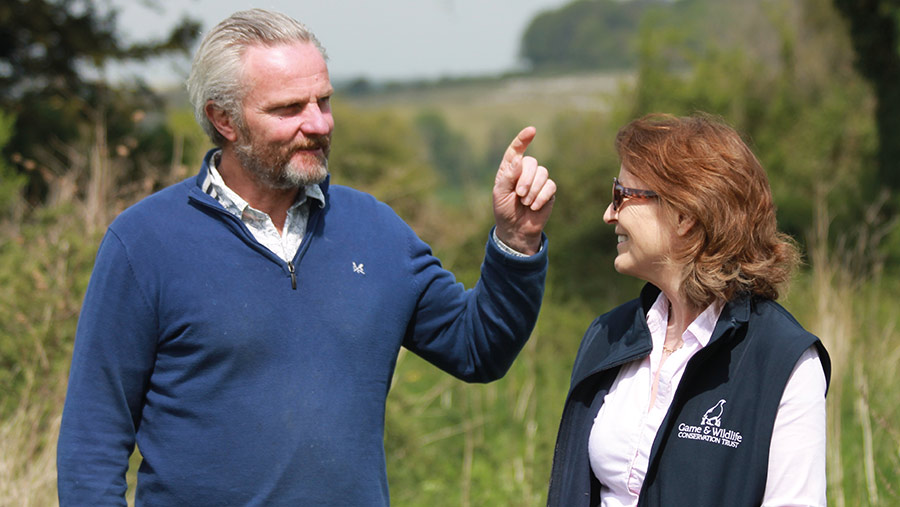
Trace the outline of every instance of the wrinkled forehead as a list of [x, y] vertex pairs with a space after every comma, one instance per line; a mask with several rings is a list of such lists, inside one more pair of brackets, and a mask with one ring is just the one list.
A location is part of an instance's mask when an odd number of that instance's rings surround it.
[[247, 48], [242, 57], [243, 63], [241, 81], [247, 94], [260, 92], [273, 93], [283, 90], [293, 93], [300, 91], [307, 94], [330, 94], [332, 90], [327, 65], [320, 51], [311, 43], [293, 43], [270, 45], [258, 44]]

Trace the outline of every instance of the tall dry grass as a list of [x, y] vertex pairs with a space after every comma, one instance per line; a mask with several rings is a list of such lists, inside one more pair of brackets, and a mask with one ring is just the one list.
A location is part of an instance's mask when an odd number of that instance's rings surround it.
[[[122, 184], [126, 161], [108, 146], [106, 122], [96, 113], [92, 136], [80, 146], [70, 146], [51, 140], [38, 154], [41, 158], [36, 162], [47, 189], [47, 203], [30, 211], [29, 216], [0, 217], [0, 336], [0, 363], [2, 378], [0, 402], [0, 507], [57, 505], [56, 448], [76, 322], [100, 237], [111, 219], [129, 204], [148, 194], [158, 182], [169, 183], [184, 176], [186, 168], [174, 162], [168, 171], [139, 181]], [[179, 160], [183, 142], [176, 138], [173, 160]], [[128, 481], [133, 485], [135, 473], [131, 470]], [[127, 496], [133, 505], [133, 486]]]
[[900, 505], [900, 399], [894, 392], [900, 384], [896, 366], [900, 363], [900, 336], [895, 309], [900, 300], [900, 295], [894, 290], [898, 282], [884, 277], [884, 259], [880, 249], [883, 239], [897, 227], [897, 219], [885, 222], [880, 211], [888, 199], [887, 193], [880, 196], [861, 217], [857, 230], [837, 232], [830, 229], [831, 220], [823, 189], [819, 187], [810, 251], [811, 268], [800, 297], [811, 296], [797, 306], [806, 310], [805, 319], [811, 331], [820, 337], [828, 350], [832, 363], [832, 373], [827, 406], [827, 472], [829, 503], [835, 506], [885, 506]]
[[22, 401], [10, 417], [0, 420], [0, 507], [44, 507], [56, 504], [56, 436], [59, 430], [60, 418], [60, 410], [48, 410], [43, 399]]

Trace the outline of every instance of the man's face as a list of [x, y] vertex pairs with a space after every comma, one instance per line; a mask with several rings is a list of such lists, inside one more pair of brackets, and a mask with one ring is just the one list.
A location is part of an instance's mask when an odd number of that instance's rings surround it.
[[327, 174], [327, 162], [334, 123], [330, 105], [330, 97], [333, 92], [326, 64], [319, 50], [312, 43], [293, 43], [269, 47], [261, 45], [248, 48], [243, 57], [246, 92], [243, 102], [243, 123], [234, 147], [241, 165], [261, 183], [275, 189], [295, 188], [324, 180]]

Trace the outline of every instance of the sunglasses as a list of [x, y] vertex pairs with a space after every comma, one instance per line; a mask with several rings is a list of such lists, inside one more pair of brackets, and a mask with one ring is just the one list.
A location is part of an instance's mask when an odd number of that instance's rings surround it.
[[645, 199], [658, 198], [658, 194], [655, 191], [630, 188], [621, 185], [617, 178], [614, 178], [614, 182], [612, 192], [612, 202], [613, 210], [618, 211], [626, 199]]

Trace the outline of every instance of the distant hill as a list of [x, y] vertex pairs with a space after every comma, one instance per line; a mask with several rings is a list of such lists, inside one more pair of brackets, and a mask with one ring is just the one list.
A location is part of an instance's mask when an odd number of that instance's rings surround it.
[[578, 72], [555, 74], [535, 74], [411, 83], [396, 83], [368, 88], [365, 93], [359, 93], [347, 88], [339, 88], [335, 98], [336, 104], [345, 103], [357, 108], [373, 110], [387, 110], [411, 119], [425, 111], [439, 112], [451, 127], [465, 136], [472, 147], [479, 151], [489, 148], [489, 140], [499, 125], [507, 125], [510, 131], [529, 125], [537, 127], [539, 134], [533, 148], [536, 155], [540, 155], [555, 121], [563, 114], [574, 111], [603, 113], [609, 110], [611, 102], [621, 87], [633, 82], [633, 72]]
[[720, 40], [727, 38], [727, 34], [721, 34], [721, 19], [732, 19], [736, 14], [732, 9], [741, 2], [734, 0], [575, 0], [557, 9], [546, 11], [536, 16], [524, 31], [520, 46], [520, 57], [535, 71], [552, 70], [620, 70], [634, 68], [639, 55], [638, 38], [642, 29], [657, 31], [675, 27], [689, 40], [688, 45], [698, 46], [711, 39]]

